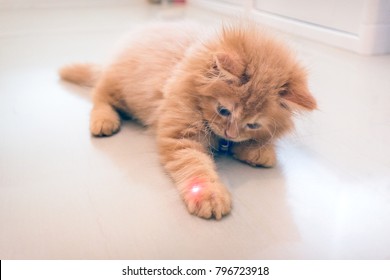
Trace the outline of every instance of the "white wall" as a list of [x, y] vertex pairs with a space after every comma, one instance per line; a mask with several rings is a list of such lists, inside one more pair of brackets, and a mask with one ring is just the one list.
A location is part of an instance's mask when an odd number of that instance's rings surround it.
[[191, 4], [200, 6], [218, 12], [232, 14], [247, 13], [262, 23], [283, 31], [311, 39], [359, 53], [369, 55], [390, 53], [390, 0], [241, 0], [189, 0]]

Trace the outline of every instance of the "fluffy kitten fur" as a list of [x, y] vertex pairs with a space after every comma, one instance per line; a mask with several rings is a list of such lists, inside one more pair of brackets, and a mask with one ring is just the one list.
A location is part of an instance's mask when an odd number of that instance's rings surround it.
[[83, 85], [93, 86], [93, 108], [91, 113], [90, 130], [94, 136], [109, 136], [119, 131], [121, 121], [119, 111], [128, 114], [155, 130], [161, 163], [176, 185], [190, 213], [205, 218], [214, 216], [217, 220], [231, 211], [230, 194], [219, 178], [212, 155], [222, 138], [230, 142], [229, 152], [236, 158], [253, 166], [272, 167], [276, 161], [274, 141], [293, 128], [292, 113], [301, 110], [314, 110], [317, 104], [307, 88], [306, 73], [284, 45], [265, 33], [252, 22], [242, 21], [223, 25], [214, 36], [203, 36], [197, 28], [180, 26], [176, 24], [163, 24], [143, 29], [133, 37], [126, 47], [110, 65], [102, 68], [88, 64], [74, 64], [60, 69], [62, 79]]

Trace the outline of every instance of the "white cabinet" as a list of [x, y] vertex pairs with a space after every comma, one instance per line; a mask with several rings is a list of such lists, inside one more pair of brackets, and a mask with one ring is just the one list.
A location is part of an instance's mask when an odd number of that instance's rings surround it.
[[255, 9], [266, 12], [285, 17], [316, 25], [356, 34], [359, 32], [359, 26], [362, 16], [364, 0], [289, 0], [255, 0]]
[[390, 0], [241, 0], [192, 0], [188, 2], [217, 12], [234, 14], [246, 13], [262, 23], [283, 31], [363, 54], [379, 54], [390, 53]]

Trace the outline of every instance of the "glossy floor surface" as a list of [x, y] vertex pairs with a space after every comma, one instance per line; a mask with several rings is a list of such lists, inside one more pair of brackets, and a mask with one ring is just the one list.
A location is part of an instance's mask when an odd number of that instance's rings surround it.
[[0, 10], [0, 259], [390, 259], [390, 56], [366, 57], [296, 38], [287, 37], [310, 72], [310, 86], [321, 108], [312, 114], [297, 117], [297, 131], [278, 143], [279, 164], [273, 169], [252, 168], [227, 157], [217, 159], [220, 174], [232, 194], [234, 207], [232, 213], [220, 221], [201, 219], [188, 214], [173, 185], [160, 166], [153, 135], [136, 123], [126, 122], [120, 133], [112, 137], [99, 139], [90, 136], [88, 126], [91, 104], [88, 90], [60, 81], [57, 76], [57, 69], [64, 64], [82, 61], [104, 61], [117, 40], [126, 32], [151, 20], [171, 20], [182, 17], [209, 23], [220, 17], [195, 8], [170, 10], [143, 5], [114, 7], [13, 10]]

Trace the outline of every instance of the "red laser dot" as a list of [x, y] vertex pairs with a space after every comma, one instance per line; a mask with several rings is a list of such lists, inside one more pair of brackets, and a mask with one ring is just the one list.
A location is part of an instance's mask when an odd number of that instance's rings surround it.
[[199, 192], [201, 188], [199, 185], [196, 184], [191, 187], [191, 192], [195, 194]]

